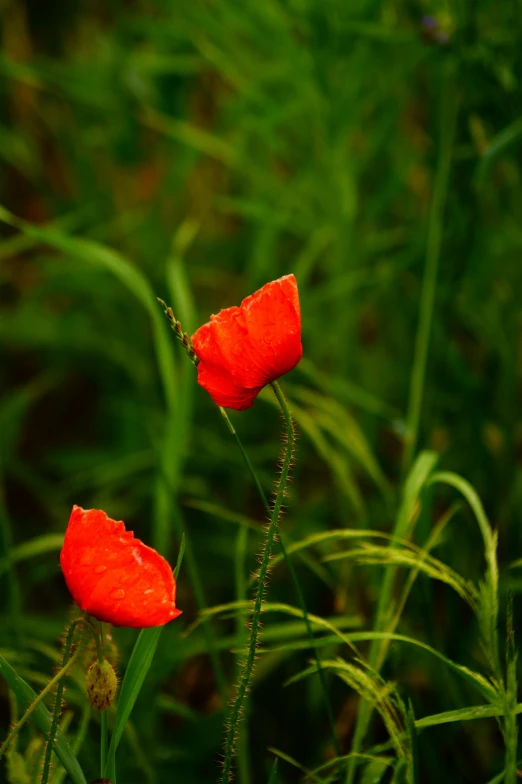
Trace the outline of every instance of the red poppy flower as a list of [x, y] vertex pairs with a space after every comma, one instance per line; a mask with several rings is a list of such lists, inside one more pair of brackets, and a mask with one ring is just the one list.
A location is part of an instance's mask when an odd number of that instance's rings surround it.
[[293, 369], [302, 357], [300, 308], [296, 279], [292, 274], [268, 283], [244, 300], [239, 307], [231, 307], [211, 316], [210, 322], [200, 327], [191, 339], [199, 361], [197, 367], [199, 384], [207, 390], [217, 405], [237, 410], [243, 410], [252, 406], [256, 397], [263, 387]]
[[134, 538], [133, 532], [126, 530], [123, 522], [115, 522], [100, 510], [85, 510], [75, 505], [71, 514], [60, 556], [61, 567], [69, 590], [74, 600], [79, 607], [101, 621], [105, 621], [117, 626], [141, 628], [163, 625], [182, 614], [175, 606], [176, 587], [172, 571], [166, 560], [153, 549]]

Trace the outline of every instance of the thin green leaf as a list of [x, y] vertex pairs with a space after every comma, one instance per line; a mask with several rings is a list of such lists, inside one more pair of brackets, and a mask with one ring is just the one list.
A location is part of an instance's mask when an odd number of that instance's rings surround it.
[[131, 656], [122, 682], [119, 696], [113, 732], [110, 743], [106, 768], [103, 774], [114, 783], [116, 779], [115, 758], [116, 751], [127, 722], [151, 665], [161, 634], [163, 627], [153, 627], [140, 632]]
[[268, 782], [268, 784], [277, 784], [278, 780], [278, 759], [276, 758], [273, 763], [270, 775]]
[[444, 582], [455, 590], [474, 610], [478, 593], [474, 585], [469, 581], [463, 578], [444, 563], [428, 555], [422, 561], [418, 555], [405, 548], [381, 547], [365, 543], [362, 547], [326, 556], [322, 559], [327, 562], [349, 559], [361, 564], [402, 566], [417, 569], [431, 578]]
[[500, 679], [501, 671], [499, 657], [498, 634], [498, 583], [497, 546], [497, 536], [493, 531], [484, 510], [481, 500], [472, 486], [463, 478], [453, 472], [437, 472], [430, 477], [429, 484], [441, 483], [451, 486], [460, 492], [464, 497], [473, 511], [483, 539], [486, 564], [486, 572], [485, 581], [482, 586], [478, 613], [485, 645], [496, 677]]
[[269, 747], [268, 750], [279, 758], [286, 762], [306, 775], [306, 777], [318, 783], [319, 784], [323, 784], [323, 780], [314, 774], [299, 762], [289, 755], [280, 750], [273, 747]]
[[185, 535], [183, 532], [182, 536], [176, 564], [174, 571], [174, 579], [177, 581], [180, 569], [182, 564], [185, 551]]
[[475, 181], [477, 185], [482, 184], [488, 172], [496, 159], [512, 146], [522, 135], [522, 118], [518, 118], [505, 128], [496, 136], [493, 139], [484, 152], [477, 166], [475, 174]]
[[[499, 717], [504, 715], [504, 706], [500, 705], [480, 705], [476, 706], [462, 708], [444, 712], [421, 718], [415, 721], [415, 725], [418, 729], [450, 723], [486, 718]], [[515, 714], [522, 714], [522, 702], [516, 705]]]
[[[464, 666], [457, 663], [445, 656], [436, 649], [420, 641], [405, 635], [385, 632], [362, 631], [340, 634], [331, 621], [327, 628], [334, 628], [336, 636], [344, 642], [351, 644], [362, 641], [385, 640], [389, 642], [403, 642], [421, 648], [437, 658], [472, 685], [489, 701], [495, 705], [499, 705], [499, 695], [494, 685], [480, 674]], [[288, 643], [284, 645], [285, 650], [308, 648], [307, 640], [296, 643]], [[329, 637], [320, 638], [315, 641], [317, 645], [329, 645], [333, 640]], [[272, 646], [268, 648], [259, 648], [258, 653], [267, 653], [279, 650], [280, 646]], [[310, 616], [310, 618], [315, 620], [315, 616]], [[296, 608], [292, 608], [296, 614]]]
[[369, 762], [364, 771], [361, 778], [361, 784], [380, 784], [391, 763], [386, 760], [377, 759]]

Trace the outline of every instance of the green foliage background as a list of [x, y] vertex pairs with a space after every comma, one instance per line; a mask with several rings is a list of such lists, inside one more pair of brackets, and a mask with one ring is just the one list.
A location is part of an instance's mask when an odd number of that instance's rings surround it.
[[[59, 570], [58, 551], [72, 504], [104, 509], [175, 563], [183, 529], [189, 544], [177, 585], [182, 618], [166, 629], [118, 753], [118, 782], [214, 783], [223, 735], [224, 704], [209, 656], [209, 637], [229, 685], [234, 683], [243, 624], [232, 613], [185, 634], [201, 609], [245, 598], [247, 576], [254, 570], [264, 514], [251, 480], [214, 404], [198, 384], [153, 297], [166, 299], [189, 333], [221, 308], [236, 303], [267, 281], [293, 271], [299, 283], [303, 319], [304, 362], [283, 381], [301, 435], [284, 530], [292, 542], [336, 528], [392, 530], [408, 470], [421, 449], [438, 454], [438, 469], [460, 473], [475, 488], [499, 537], [501, 639], [510, 588], [514, 592], [515, 634], [520, 580], [511, 563], [522, 556], [522, 423], [520, 418], [522, 253], [522, 11], [519, 3], [482, 0], [422, 4], [405, 0], [275, 0], [54, 2], [2, 0], [0, 74], [0, 337], [1, 653], [38, 692], [56, 663], [70, 601]], [[265, 642], [303, 641], [303, 648], [260, 654], [241, 740], [240, 784], [268, 782], [276, 748], [312, 770], [333, 754], [318, 677], [283, 685], [311, 661], [302, 621], [266, 613]], [[347, 560], [323, 562], [322, 556], [346, 550], [343, 544], [312, 549], [294, 560], [308, 610], [345, 630], [372, 629], [384, 571], [362, 552]], [[427, 727], [418, 735], [419, 782], [495, 781], [505, 765], [502, 721], [486, 718]], [[407, 602], [398, 629], [472, 669], [485, 671], [477, 626], [470, 608], [445, 584], [420, 576]], [[484, 702], [447, 667], [419, 648], [393, 643], [382, 673], [412, 705], [416, 719]], [[281, 420], [267, 390], [251, 410], [231, 417], [266, 488], [273, 484]], [[461, 504], [434, 555], [467, 580], [479, 581], [484, 571], [483, 544], [470, 512]], [[356, 692], [328, 672], [327, 685], [342, 753], [348, 753], [360, 704]], [[418, 519], [413, 540], [421, 547], [457, 497], [454, 490], [429, 486], [411, 514]], [[97, 719], [92, 717], [78, 756], [88, 778], [99, 776]], [[274, 569], [268, 600], [298, 606], [284, 563]], [[84, 701], [78, 679], [68, 690], [70, 739], [79, 732]], [[137, 635], [129, 630], [115, 630], [123, 672]], [[399, 780], [400, 771], [376, 771], [362, 766], [360, 782]], [[7, 733], [14, 703], [0, 685], [2, 737]], [[382, 720], [374, 717], [364, 748], [388, 740]], [[18, 753], [34, 754], [37, 732], [28, 725], [19, 739]], [[303, 773], [288, 761], [279, 762], [280, 782], [301, 781]], [[426, 13], [450, 36], [443, 44], [426, 31]], [[320, 656], [351, 658], [349, 648], [330, 642]]]

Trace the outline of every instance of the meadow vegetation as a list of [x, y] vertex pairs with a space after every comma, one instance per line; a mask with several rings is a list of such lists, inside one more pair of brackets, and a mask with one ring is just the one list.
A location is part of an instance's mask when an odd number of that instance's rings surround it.
[[[37, 0], [2, 0], [0, 68], [0, 741], [44, 689], [45, 693], [0, 760], [0, 782], [39, 783], [57, 684], [49, 682], [63, 664], [60, 641], [71, 609], [58, 558], [72, 504], [105, 510], [179, 567], [177, 604], [182, 618], [138, 638], [136, 629], [114, 629], [109, 640], [123, 684], [107, 720], [118, 784], [211, 784], [219, 779], [227, 717], [245, 648], [266, 510], [258, 488], [220, 411], [200, 386], [155, 297], [165, 300], [190, 335], [217, 310], [234, 304], [267, 282], [293, 271], [299, 284], [304, 359], [281, 383], [296, 424], [297, 448], [284, 514], [263, 607], [261, 644], [238, 735], [233, 770], [239, 784], [515, 783], [522, 764], [517, 732], [522, 550], [522, 422], [519, 405], [522, 375], [522, 10], [515, 1], [303, 0], [150, 0], [41, 3]], [[100, 719], [86, 702], [79, 656], [69, 668], [49, 782], [89, 782], [100, 776]], [[282, 438], [278, 401], [268, 386], [249, 411], [228, 413], [265, 495], [273, 490]]]

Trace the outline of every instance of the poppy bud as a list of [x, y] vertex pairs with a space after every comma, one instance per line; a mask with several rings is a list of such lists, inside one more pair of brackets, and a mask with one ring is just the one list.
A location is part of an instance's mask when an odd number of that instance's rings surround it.
[[102, 712], [106, 711], [114, 701], [116, 696], [118, 683], [116, 674], [112, 665], [106, 659], [100, 663], [97, 659], [88, 669], [85, 682], [87, 695], [90, 705], [96, 710]]

